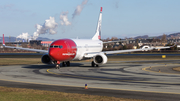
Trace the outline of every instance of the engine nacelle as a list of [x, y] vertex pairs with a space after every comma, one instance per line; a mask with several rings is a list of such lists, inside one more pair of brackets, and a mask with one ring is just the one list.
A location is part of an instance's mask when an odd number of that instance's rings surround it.
[[106, 55], [103, 53], [99, 53], [101, 54], [97, 54], [97, 55], [93, 57], [93, 60], [95, 64], [103, 64], [107, 63], [107, 59], [108, 60]]
[[53, 63], [48, 54], [44, 54], [41, 58], [42, 63], [49, 64], [53, 64]]

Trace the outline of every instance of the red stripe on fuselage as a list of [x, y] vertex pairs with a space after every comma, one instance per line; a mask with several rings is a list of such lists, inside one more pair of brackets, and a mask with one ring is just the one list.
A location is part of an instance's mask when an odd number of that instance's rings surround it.
[[[58, 40], [57, 40], [52, 43], [51, 44], [49, 50], [49, 54], [50, 58], [54, 61], [69, 61], [73, 59], [74, 59], [74, 58], [76, 55], [77, 47], [75, 43], [75, 42], [70, 39], [60, 39]], [[57, 47], [58, 46], [60, 47]]]

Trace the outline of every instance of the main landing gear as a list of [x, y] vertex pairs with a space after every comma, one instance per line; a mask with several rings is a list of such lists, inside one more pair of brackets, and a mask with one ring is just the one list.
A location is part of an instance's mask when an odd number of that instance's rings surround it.
[[[68, 66], [69, 67], [70, 65], [70, 61], [66, 61], [68, 62], [62, 62], [62, 67]], [[57, 61], [56, 64], [56, 69], [59, 69], [60, 67], [60, 61]]]
[[70, 66], [70, 62], [68, 61], [64, 62], [62, 62], [62, 66], [65, 67], [65, 66], [69, 67]]
[[91, 64], [92, 67], [96, 67], [94, 66], [99, 67], [99, 65], [94, 63], [94, 61], [92, 61]]
[[65, 67], [65, 66], [69, 67], [70, 65], [70, 61], [66, 61], [68, 62], [62, 62], [62, 66]]

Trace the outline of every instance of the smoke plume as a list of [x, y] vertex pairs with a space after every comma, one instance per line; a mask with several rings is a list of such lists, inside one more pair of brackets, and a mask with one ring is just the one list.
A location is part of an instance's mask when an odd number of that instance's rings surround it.
[[119, 6], [119, 1], [116, 1], [115, 4], [115, 8], [118, 8]]
[[30, 37], [28, 33], [23, 33], [21, 34], [15, 38], [19, 38], [24, 39], [26, 40], [30, 38], [28, 37]]
[[75, 18], [76, 15], [80, 15], [80, 14], [83, 9], [85, 4], [87, 4], [88, 0], [84, 0], [81, 4], [82, 5], [78, 5], [75, 10], [73, 14], [72, 13], [72, 18]]
[[52, 34], [56, 34], [56, 32], [57, 34], [56, 29], [58, 25], [55, 21], [54, 17], [50, 17], [50, 18], [44, 21], [46, 22], [42, 25], [37, 24], [36, 27], [37, 31], [36, 29], [36, 32], [34, 32], [33, 37], [34, 40], [37, 39], [40, 34], [46, 34], [47, 33]]
[[[55, 22], [55, 18], [54, 17], [50, 17], [50, 18], [44, 21], [46, 22], [42, 25], [38, 24], [36, 24], [35, 28], [36, 26], [36, 32], [33, 33], [33, 36], [29, 36], [28, 33], [23, 33], [20, 35], [16, 37], [18, 38], [24, 39], [26, 40], [30, 38], [36, 40], [39, 36], [40, 34], [44, 34], [48, 33], [51, 34], [55, 34], [57, 33], [56, 28], [58, 27], [58, 23]], [[70, 12], [66, 11], [68, 12], [62, 12], [60, 15], [60, 23], [61, 25], [65, 25], [66, 26], [71, 25], [71, 23], [68, 19], [68, 13]], [[81, 12], [86, 4], [87, 4], [88, 0], [83, 0], [83, 2], [79, 5], [77, 6], [73, 14], [72, 15], [72, 19], [76, 17], [78, 14], [79, 16]]]
[[62, 25], [67, 25], [65, 26], [70, 25], [72, 24], [68, 21], [68, 19], [67, 14], [68, 16], [68, 11], [66, 12], [62, 12], [60, 16], [61, 24]]

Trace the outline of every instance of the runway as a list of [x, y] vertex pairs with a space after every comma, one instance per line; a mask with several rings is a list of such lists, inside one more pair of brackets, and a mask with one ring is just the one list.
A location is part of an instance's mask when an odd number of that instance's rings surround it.
[[[78, 93], [96, 95], [110, 96], [126, 98], [144, 99], [151, 100], [160, 100], [167, 101], [171, 100], [175, 101], [180, 99], [180, 82], [179, 77], [180, 79], [180, 73], [171, 69], [174, 67], [180, 67], [180, 60], [170, 60], [168, 61], [112, 61], [100, 67], [90, 67], [90, 63], [88, 62], [75, 63], [71, 63], [72, 67], [63, 67], [59, 69], [53, 69], [54, 65], [28, 65], [6, 66], [0, 66], [0, 86], [27, 88], [44, 90], [59, 91], [73, 93]], [[83, 88], [85, 84], [88, 84], [88, 90]], [[161, 70], [159, 73], [159, 69]]]

